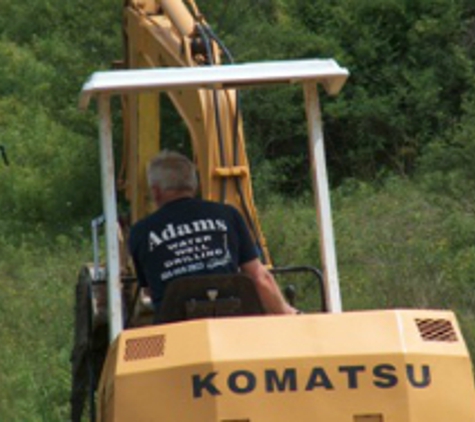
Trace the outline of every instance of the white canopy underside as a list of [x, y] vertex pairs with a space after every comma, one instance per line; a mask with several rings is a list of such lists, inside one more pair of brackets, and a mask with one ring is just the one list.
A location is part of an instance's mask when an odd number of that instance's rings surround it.
[[100, 94], [120, 94], [130, 92], [179, 90], [200, 88], [209, 89], [225, 89], [281, 83], [300, 83], [313, 81], [322, 85], [329, 95], [335, 95], [339, 93], [349, 74], [348, 70], [341, 67], [333, 59], [313, 59], [311, 60], [300, 60], [243, 64], [178, 68], [160, 68], [129, 70], [98, 71], [92, 74], [88, 81], [84, 84], [81, 92], [79, 105], [83, 109], [87, 107], [92, 96]]

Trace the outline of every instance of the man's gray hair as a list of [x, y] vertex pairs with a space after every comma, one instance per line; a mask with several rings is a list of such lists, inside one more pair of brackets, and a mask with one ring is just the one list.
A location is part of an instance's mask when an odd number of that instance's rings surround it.
[[195, 165], [185, 156], [177, 152], [164, 150], [151, 160], [148, 167], [148, 182], [150, 187], [157, 186], [163, 190], [191, 191], [196, 192], [198, 183], [197, 180]]

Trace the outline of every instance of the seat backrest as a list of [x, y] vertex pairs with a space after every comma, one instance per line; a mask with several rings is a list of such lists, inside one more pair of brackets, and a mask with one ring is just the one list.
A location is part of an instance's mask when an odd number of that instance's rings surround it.
[[192, 276], [177, 279], [170, 282], [165, 292], [157, 322], [162, 323], [186, 320], [190, 319], [220, 317], [254, 315], [265, 314], [253, 282], [249, 277], [241, 274], [223, 274], [217, 275]]

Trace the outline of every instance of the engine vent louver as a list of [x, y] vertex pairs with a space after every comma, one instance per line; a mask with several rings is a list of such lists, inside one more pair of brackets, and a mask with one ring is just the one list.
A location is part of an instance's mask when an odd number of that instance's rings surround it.
[[164, 335], [155, 335], [146, 337], [130, 339], [126, 340], [124, 356], [124, 361], [132, 361], [160, 357], [164, 355], [165, 343], [166, 339]]
[[415, 319], [416, 323], [422, 338], [426, 341], [454, 342], [457, 342], [458, 340], [457, 336], [451, 321], [443, 319]]

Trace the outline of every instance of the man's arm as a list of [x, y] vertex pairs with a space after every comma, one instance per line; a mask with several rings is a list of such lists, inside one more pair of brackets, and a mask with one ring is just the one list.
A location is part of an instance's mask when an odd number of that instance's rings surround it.
[[295, 314], [299, 312], [286, 302], [273, 276], [259, 260], [260, 259], [254, 259], [241, 265], [240, 269], [245, 274], [251, 278], [254, 282], [259, 296], [266, 312], [270, 314]]
[[141, 290], [141, 294], [146, 296], [151, 297], [151, 290], [149, 286], [142, 268], [139, 257], [139, 249], [138, 238], [141, 238], [137, 233], [137, 226], [133, 226], [131, 230], [129, 236], [128, 243], [128, 247], [130, 255], [132, 259], [133, 264], [138, 283], [138, 286]]

